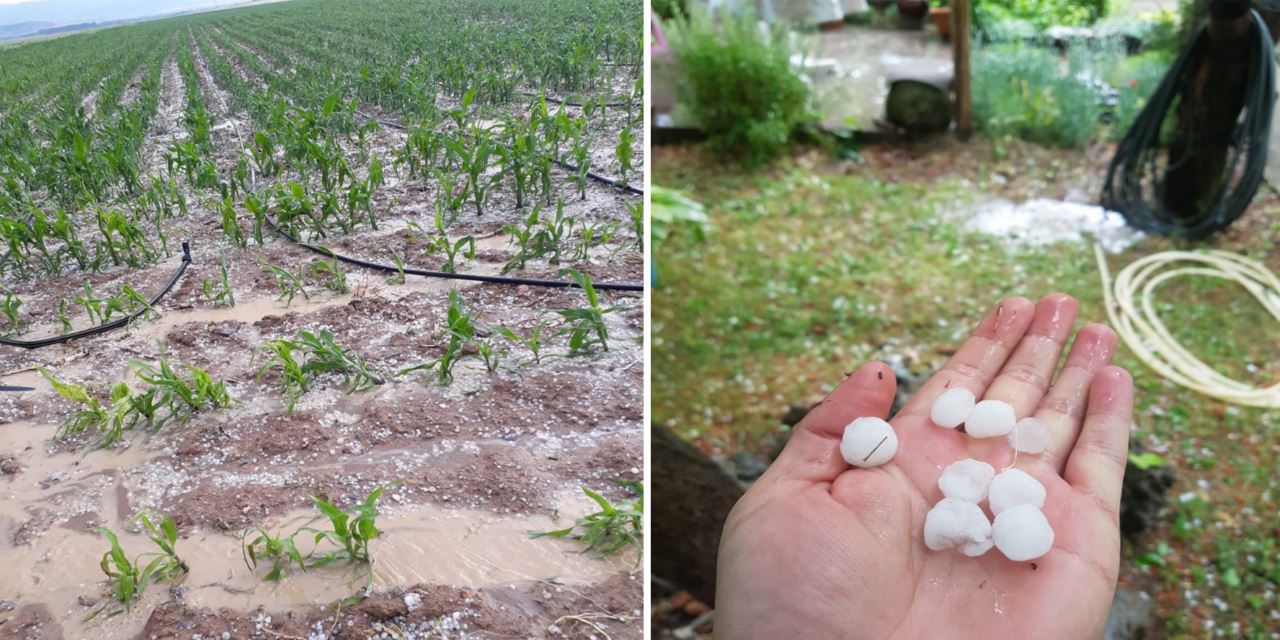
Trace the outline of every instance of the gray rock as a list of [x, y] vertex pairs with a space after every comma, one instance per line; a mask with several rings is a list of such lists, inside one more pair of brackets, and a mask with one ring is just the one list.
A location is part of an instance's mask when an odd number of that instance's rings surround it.
[[1125, 588], [1119, 588], [1115, 595], [1103, 636], [1103, 640], [1140, 640], [1155, 636], [1156, 628], [1155, 607], [1150, 598], [1141, 593]]
[[77, 602], [82, 606], [87, 607], [91, 607], [95, 606], [100, 602], [100, 598], [94, 596], [82, 595], [78, 597]]
[[13, 611], [16, 607], [16, 603], [11, 600], [0, 600], [0, 612], [6, 612]]

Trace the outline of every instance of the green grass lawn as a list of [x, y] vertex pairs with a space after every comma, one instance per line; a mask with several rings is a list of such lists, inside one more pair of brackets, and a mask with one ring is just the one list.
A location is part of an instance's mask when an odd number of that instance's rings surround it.
[[[1002, 296], [1021, 295], [1034, 299], [1054, 291], [1065, 291], [1081, 300], [1080, 322], [1107, 322], [1098, 272], [1089, 243], [1065, 243], [1025, 250], [1010, 250], [1000, 241], [961, 230], [963, 210], [989, 197], [1060, 196], [1063, 189], [1097, 183], [1106, 166], [1091, 154], [976, 142], [970, 147], [947, 145], [913, 162], [868, 149], [863, 163], [838, 162], [813, 151], [748, 175], [724, 167], [691, 148], [658, 148], [654, 154], [654, 184], [686, 190], [705, 205], [712, 224], [704, 242], [678, 230], [654, 247], [658, 278], [653, 305], [653, 417], [713, 455], [745, 451], [765, 455], [774, 447], [787, 406], [813, 403], [857, 365], [873, 358], [901, 357], [917, 373], [937, 369], [984, 313]], [[1170, 636], [1280, 637], [1277, 493], [1276, 462], [1280, 457], [1280, 413], [1225, 405], [1162, 380], [1121, 347], [1118, 363], [1131, 369], [1138, 387], [1134, 438], [1162, 455], [1179, 473], [1167, 525], [1126, 549], [1122, 581], [1147, 590], [1155, 599]], [[1257, 385], [1280, 381], [1280, 335], [1275, 322], [1246, 291], [1212, 278], [1190, 278], [1172, 281], [1159, 290], [1159, 313], [1181, 343], [1226, 374]], [[1233, 231], [1203, 246], [1243, 252], [1280, 271], [1280, 200], [1261, 196], [1258, 206]], [[1139, 256], [1176, 247], [1166, 239], [1148, 238], [1110, 260], [1112, 274]]]

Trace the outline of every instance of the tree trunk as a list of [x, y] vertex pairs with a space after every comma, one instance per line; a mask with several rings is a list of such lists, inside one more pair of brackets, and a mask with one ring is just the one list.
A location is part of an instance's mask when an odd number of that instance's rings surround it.
[[681, 586], [701, 601], [714, 606], [717, 555], [722, 528], [730, 510], [744, 492], [742, 485], [719, 465], [664, 427], [653, 424], [651, 457], [652, 479], [651, 520], [652, 542], [652, 566], [654, 574]]

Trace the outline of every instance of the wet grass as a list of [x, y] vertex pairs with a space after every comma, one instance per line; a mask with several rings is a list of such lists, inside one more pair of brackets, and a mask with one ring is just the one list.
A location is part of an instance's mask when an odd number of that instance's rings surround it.
[[[1021, 250], [961, 229], [962, 211], [987, 194], [1018, 193], [1055, 179], [1015, 148], [1002, 162], [1020, 169], [996, 183], [984, 167], [967, 167], [960, 157], [955, 173], [890, 183], [876, 178], [886, 172], [873, 161], [863, 165], [814, 163], [804, 155], [751, 175], [733, 173], [684, 150], [658, 150], [653, 183], [687, 190], [705, 205], [711, 222], [704, 241], [679, 229], [655, 247], [658, 281], [653, 304], [653, 417], [715, 455], [745, 450], [762, 456], [775, 448], [786, 408], [815, 402], [857, 364], [873, 358], [900, 359], [911, 371], [924, 374], [940, 366], [991, 304], [1005, 295], [1038, 296], [1062, 290], [1081, 300], [1081, 322], [1106, 321], [1099, 275], [1088, 243], [1066, 243]], [[1272, 471], [1280, 450], [1280, 413], [1228, 406], [1165, 382], [1123, 349], [1116, 359], [1133, 372], [1138, 388], [1134, 438], [1163, 456], [1179, 472], [1167, 525], [1127, 548], [1123, 580], [1152, 591], [1168, 632], [1199, 635], [1220, 630], [1235, 637], [1263, 637], [1280, 630], [1279, 571], [1275, 565], [1277, 481]], [[1158, 313], [1181, 343], [1225, 374], [1255, 385], [1280, 381], [1280, 347], [1274, 321], [1243, 289], [1205, 277], [1171, 281], [1157, 291]], [[1274, 243], [1280, 206], [1271, 198], [1233, 232], [1205, 246], [1243, 252], [1280, 269]], [[1175, 247], [1168, 240], [1149, 238], [1109, 261], [1113, 273], [1139, 256]], [[1083, 155], [1059, 152], [1068, 164], [1085, 162]]]

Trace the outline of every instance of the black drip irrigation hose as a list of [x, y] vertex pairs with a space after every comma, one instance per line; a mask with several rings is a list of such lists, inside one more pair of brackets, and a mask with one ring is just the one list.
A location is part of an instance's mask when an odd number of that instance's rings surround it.
[[[1273, 57], [1274, 43], [1264, 22], [1256, 11], [1251, 11], [1251, 56], [1248, 64], [1243, 117], [1236, 124], [1232, 134], [1232, 151], [1224, 173], [1224, 181], [1208, 208], [1195, 218], [1179, 218], [1157, 203], [1148, 202], [1143, 183], [1149, 181], [1154, 199], [1162, 198], [1164, 182], [1155, 177], [1162, 125], [1190, 75], [1195, 73], [1208, 45], [1208, 27], [1202, 27], [1190, 43], [1180, 54], [1119, 145], [1110, 165], [1101, 200], [1105, 208], [1121, 212], [1132, 226], [1149, 232], [1192, 239], [1201, 239], [1223, 229], [1240, 217], [1253, 198], [1263, 178], [1275, 98], [1276, 63]], [[1245, 163], [1234, 189], [1230, 185], [1242, 157]]]
[[31, 387], [20, 386], [4, 385], [0, 385], [0, 392], [21, 392], [34, 391], [35, 389]]
[[[574, 102], [564, 98], [557, 98], [550, 96], [545, 96], [546, 101], [568, 106], [581, 108], [587, 106], [581, 102]], [[612, 102], [610, 103], [604, 103], [600, 106], [611, 108], [615, 108], [627, 106], [628, 102]], [[542, 94], [522, 91], [517, 91], [516, 94], [526, 97], [537, 98], [543, 98]]]
[[124, 317], [82, 330], [38, 340], [28, 341], [0, 338], [0, 345], [29, 349], [40, 348], [102, 333], [116, 329], [126, 325], [150, 310], [176, 285], [191, 262], [189, 243], [184, 241], [182, 245], [183, 254], [181, 263], [165, 286], [154, 296], [150, 300], [147, 306]]
[[[610, 177], [588, 171], [587, 177], [596, 181], [619, 189], [635, 195], [644, 195], [644, 191], [640, 189]], [[376, 117], [357, 110], [357, 114], [370, 120], [375, 121], [385, 126], [399, 130], [406, 130], [406, 126], [400, 123]], [[553, 163], [570, 171], [578, 171], [578, 166], [555, 159], [551, 159]]]
[[[289, 241], [313, 252], [347, 264], [392, 273], [399, 273], [434, 278], [470, 281], [495, 284], [536, 286], [557, 288], [578, 287], [577, 282], [569, 281], [532, 279], [436, 271], [407, 267], [402, 268], [338, 254], [326, 247], [301, 241], [268, 217], [267, 222], [277, 234]], [[593, 283], [593, 287], [598, 290], [640, 292], [644, 291], [644, 286], [635, 284]]]

